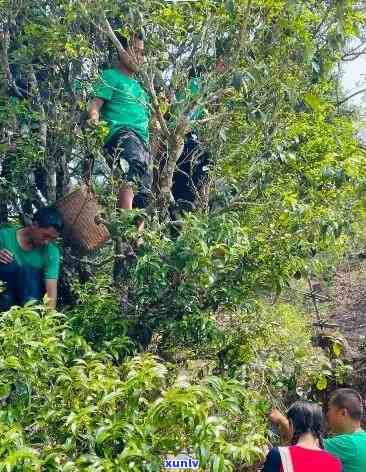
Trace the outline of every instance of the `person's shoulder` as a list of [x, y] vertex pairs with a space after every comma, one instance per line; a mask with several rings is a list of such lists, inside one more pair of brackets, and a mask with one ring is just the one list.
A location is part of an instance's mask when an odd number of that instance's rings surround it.
[[342, 460], [350, 457], [354, 455], [355, 447], [355, 439], [352, 434], [343, 434], [328, 438], [324, 442], [324, 446], [326, 451], [334, 455]]
[[116, 69], [112, 68], [106, 68], [108, 69], [103, 69], [99, 71], [99, 77], [101, 80], [108, 81], [108, 82], [115, 81], [118, 77], [118, 72]]
[[13, 235], [19, 228], [12, 226], [6, 226], [1, 228], [0, 229], [0, 233], [2, 236]]
[[48, 254], [51, 258], [59, 258], [60, 256], [60, 250], [58, 246], [52, 243], [48, 243], [46, 246], [46, 250]]
[[265, 462], [263, 465], [262, 472], [277, 472], [280, 470], [281, 466], [281, 457], [278, 448], [277, 449], [276, 447], [271, 449], [267, 455]]
[[19, 227], [8, 225], [0, 227], [0, 231], [3, 232], [13, 232], [18, 231], [16, 230], [20, 228]]
[[325, 439], [325, 443], [326, 445], [340, 443], [352, 443], [355, 439], [357, 433], [347, 433], [343, 434], [338, 434], [332, 437]]
[[366, 431], [362, 430], [354, 433], [349, 436], [351, 436], [351, 440], [355, 450], [363, 451], [363, 455], [364, 454], [366, 453]]
[[114, 68], [108, 67], [110, 68], [103, 68], [99, 70], [99, 74], [102, 75], [113, 75], [117, 72], [116, 71]]

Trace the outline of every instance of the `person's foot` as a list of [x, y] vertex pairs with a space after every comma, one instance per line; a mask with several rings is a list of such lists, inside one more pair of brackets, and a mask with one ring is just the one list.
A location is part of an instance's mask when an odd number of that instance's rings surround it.
[[134, 223], [136, 227], [138, 232], [141, 233], [144, 231], [145, 225], [145, 220], [143, 216], [139, 215], [135, 218]]
[[134, 223], [136, 227], [139, 234], [139, 235], [131, 244], [131, 245], [135, 252], [140, 248], [144, 241], [142, 235], [143, 232], [145, 228], [145, 219], [142, 215], [138, 215], [134, 220]]
[[142, 245], [144, 241], [142, 236], [139, 237], [133, 241], [131, 245], [133, 249], [135, 252], [136, 253]]

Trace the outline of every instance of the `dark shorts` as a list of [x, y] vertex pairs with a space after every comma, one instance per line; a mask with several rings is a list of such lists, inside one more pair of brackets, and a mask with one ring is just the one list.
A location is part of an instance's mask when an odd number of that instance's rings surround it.
[[208, 166], [210, 163], [210, 158], [208, 153], [203, 148], [197, 137], [194, 133], [188, 133], [185, 138], [183, 150], [178, 160], [173, 179], [172, 192], [174, 199], [176, 202], [180, 200], [194, 203], [196, 196], [196, 192], [200, 190], [202, 186], [206, 182], [208, 173]]
[[8, 310], [12, 305], [22, 305], [31, 300], [35, 300], [40, 301], [43, 297], [45, 293], [45, 284], [43, 278], [43, 271], [27, 266], [20, 266], [14, 262], [7, 264], [0, 263], [0, 280], [5, 283], [5, 290], [0, 295], [0, 311]]
[[152, 164], [149, 150], [137, 134], [131, 130], [125, 129], [118, 133], [106, 144], [105, 148], [111, 157], [110, 163], [113, 169], [117, 171], [123, 183], [133, 187], [136, 193], [134, 200], [134, 205], [138, 208], [145, 208], [149, 204], [151, 193], [151, 189], [153, 177]]

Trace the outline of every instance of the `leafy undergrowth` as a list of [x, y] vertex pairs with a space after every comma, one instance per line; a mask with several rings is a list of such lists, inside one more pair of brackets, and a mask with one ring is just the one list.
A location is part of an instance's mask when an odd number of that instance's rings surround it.
[[[92, 339], [92, 323], [100, 328], [101, 320], [88, 320], [88, 342], [71, 328], [72, 322], [64, 315], [39, 307], [14, 308], [1, 316], [0, 324], [0, 397], [2, 404], [0, 416], [0, 470], [9, 471], [160, 471], [165, 456], [185, 452], [199, 459], [202, 470], [213, 471], [244, 470], [261, 458], [268, 439], [266, 416], [271, 405], [277, 399], [299, 395], [308, 396], [328, 362], [311, 344], [311, 333], [303, 316], [286, 304], [275, 307], [258, 306], [256, 313], [237, 313], [223, 317], [218, 321], [211, 317], [197, 321], [184, 319], [178, 324], [162, 328], [156, 349], [160, 356], [148, 352], [137, 354], [127, 348], [123, 359], [107, 351], [113, 344], [98, 345], [99, 338]], [[175, 353], [181, 351], [180, 342], [188, 354], [177, 359]]]

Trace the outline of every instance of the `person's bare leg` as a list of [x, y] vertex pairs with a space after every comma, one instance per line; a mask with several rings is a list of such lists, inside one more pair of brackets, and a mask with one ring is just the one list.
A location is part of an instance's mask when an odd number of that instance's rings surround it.
[[133, 206], [134, 193], [131, 187], [121, 187], [119, 191], [118, 202], [118, 207], [121, 209], [127, 209], [132, 210]]

